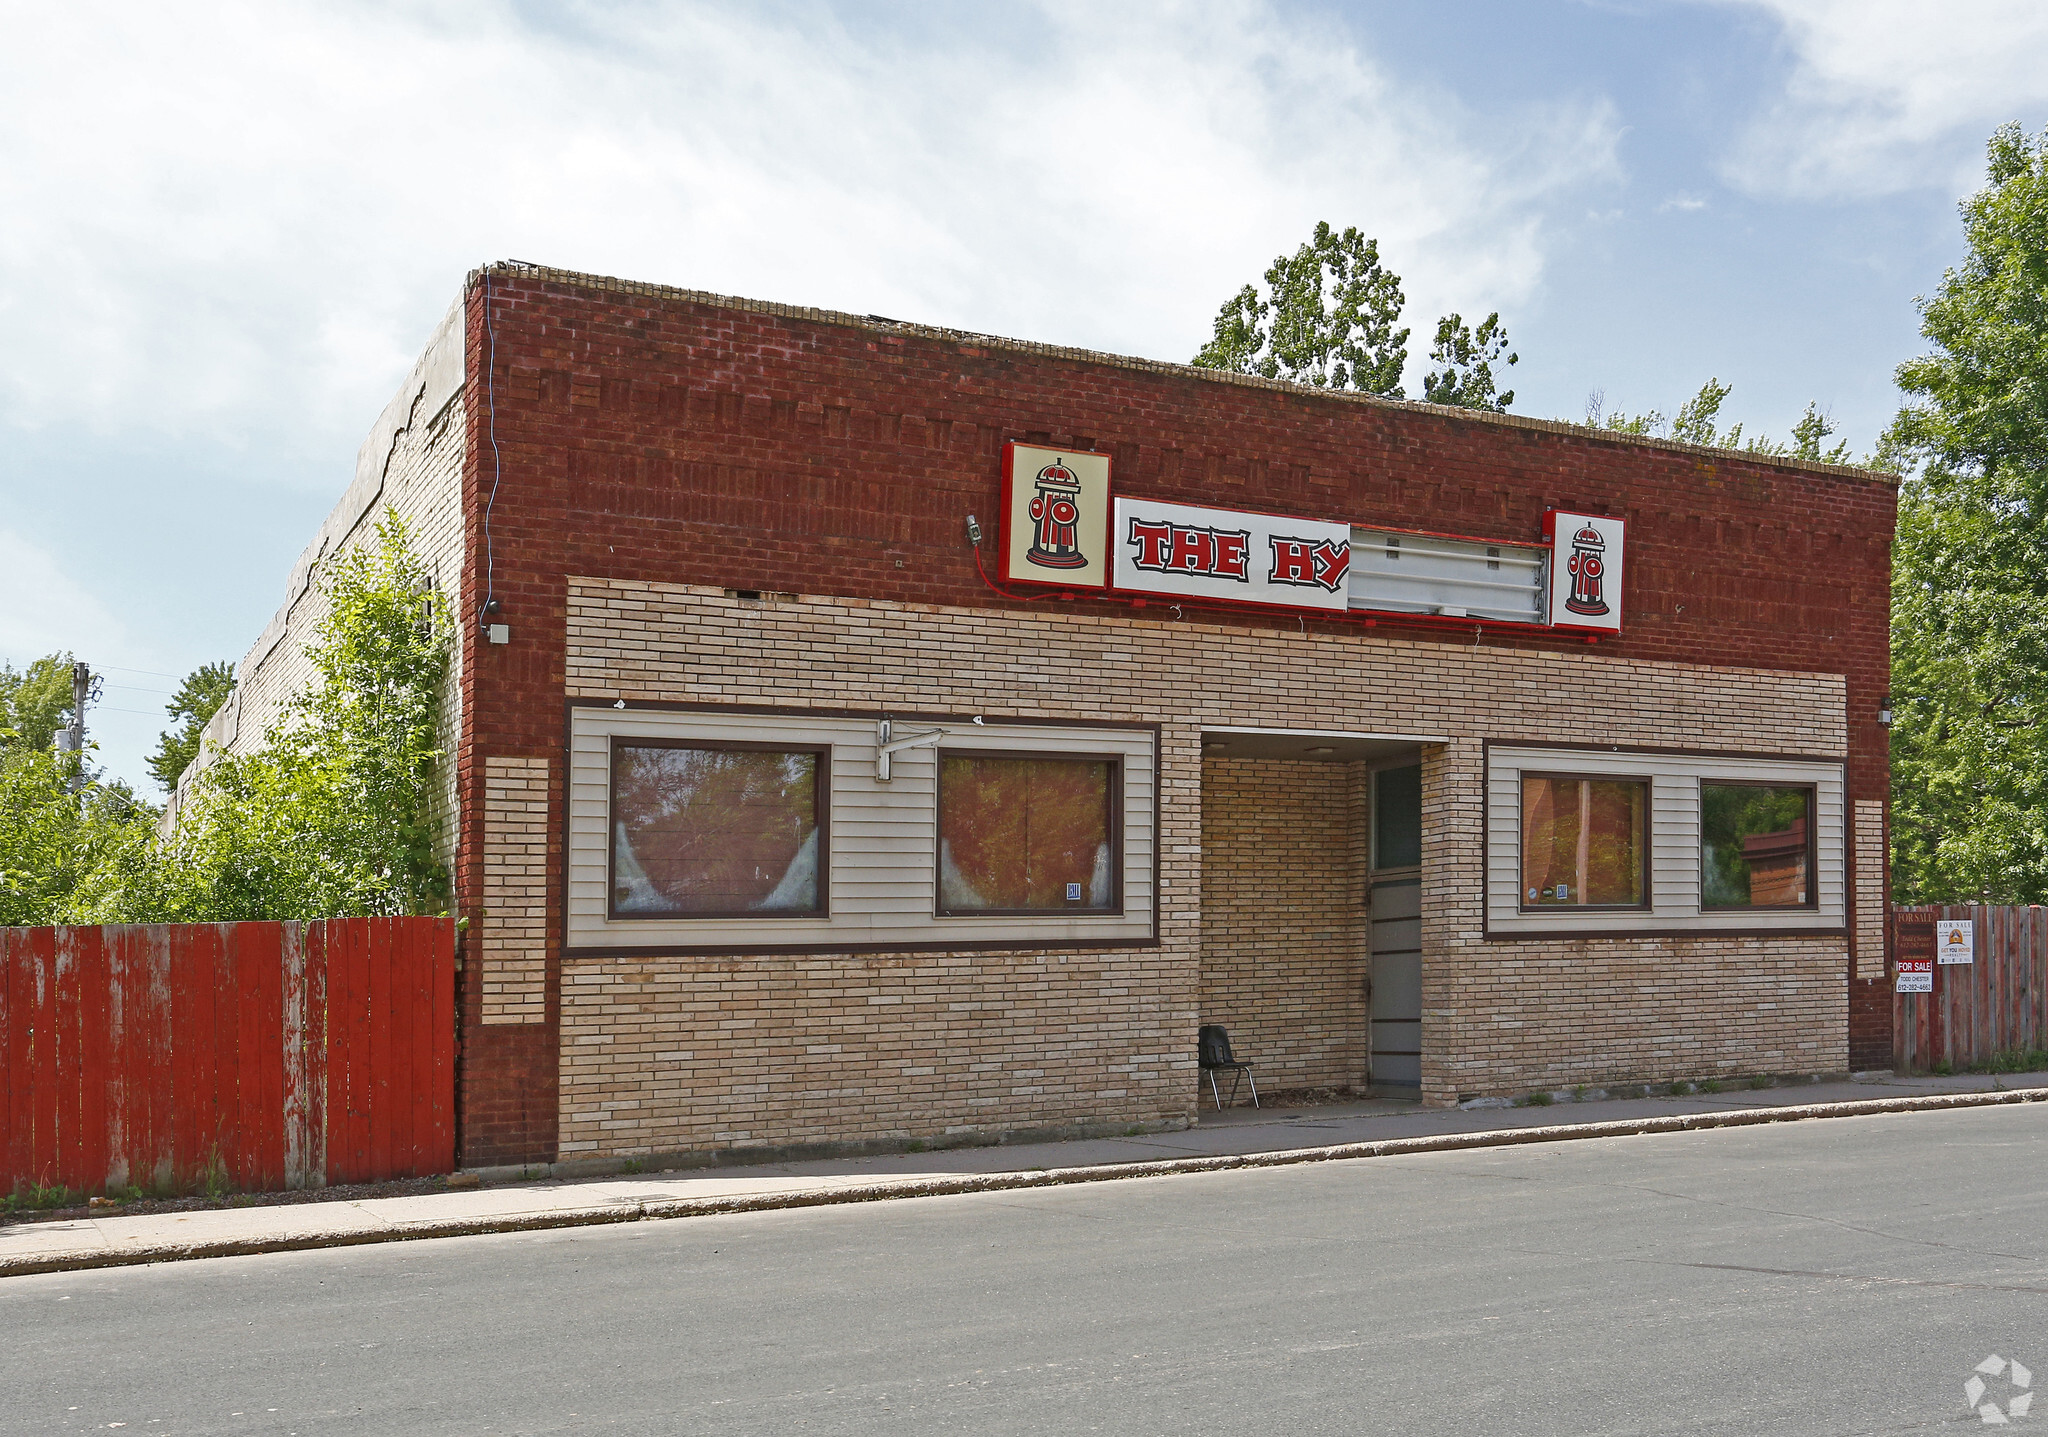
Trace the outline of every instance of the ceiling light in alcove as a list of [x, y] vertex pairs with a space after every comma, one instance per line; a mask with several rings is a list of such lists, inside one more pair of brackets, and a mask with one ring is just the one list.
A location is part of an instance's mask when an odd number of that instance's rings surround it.
[[1324, 756], [1334, 754], [1335, 748], [1327, 745], [1305, 749], [1306, 753], [1312, 756]]

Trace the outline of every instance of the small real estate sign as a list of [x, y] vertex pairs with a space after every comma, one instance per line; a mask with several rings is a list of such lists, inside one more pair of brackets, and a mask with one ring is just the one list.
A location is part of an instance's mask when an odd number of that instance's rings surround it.
[[1114, 555], [1112, 581], [1117, 590], [1226, 602], [1341, 611], [1347, 609], [1352, 530], [1346, 524], [1117, 496], [1110, 542]]
[[1932, 993], [1936, 942], [1936, 921], [1930, 913], [1899, 913], [1894, 917], [1895, 993]]
[[1973, 963], [1973, 920], [1937, 920], [1934, 925], [1936, 961], [1942, 965], [1965, 965]]

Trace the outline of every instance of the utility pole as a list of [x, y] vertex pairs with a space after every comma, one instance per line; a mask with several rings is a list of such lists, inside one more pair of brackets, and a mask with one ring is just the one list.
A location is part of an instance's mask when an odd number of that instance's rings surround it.
[[74, 794], [80, 793], [86, 785], [86, 770], [83, 756], [86, 739], [85, 713], [88, 704], [97, 698], [100, 682], [87, 663], [78, 660], [72, 667], [73, 717], [68, 727], [56, 734], [57, 751], [78, 754], [79, 758], [69, 782], [69, 789]]

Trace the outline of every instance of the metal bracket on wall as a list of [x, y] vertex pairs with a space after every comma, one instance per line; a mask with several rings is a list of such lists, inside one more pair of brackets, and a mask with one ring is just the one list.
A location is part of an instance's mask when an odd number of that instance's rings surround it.
[[877, 733], [876, 781], [884, 783], [890, 782], [892, 775], [892, 755], [910, 749], [935, 745], [946, 736], [944, 730], [936, 729], [896, 738], [892, 736], [892, 724], [889, 719], [878, 720]]

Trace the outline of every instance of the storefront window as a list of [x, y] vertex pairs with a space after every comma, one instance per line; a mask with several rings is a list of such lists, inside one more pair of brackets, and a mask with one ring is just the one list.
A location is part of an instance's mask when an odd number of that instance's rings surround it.
[[1647, 905], [1646, 846], [1648, 783], [1644, 780], [1525, 775], [1522, 780], [1522, 907], [1529, 910], [1568, 907], [1638, 907]]
[[1116, 764], [1108, 759], [945, 754], [941, 758], [938, 795], [939, 835], [938, 911], [942, 915], [1113, 911], [1117, 905], [1114, 811]]
[[617, 918], [647, 918], [817, 915], [825, 911], [819, 785], [826, 762], [823, 750], [620, 743], [613, 747], [612, 795], [611, 914]]
[[1806, 787], [1701, 783], [1701, 859], [1703, 907], [1798, 907], [1812, 902], [1810, 880], [1813, 789]]

